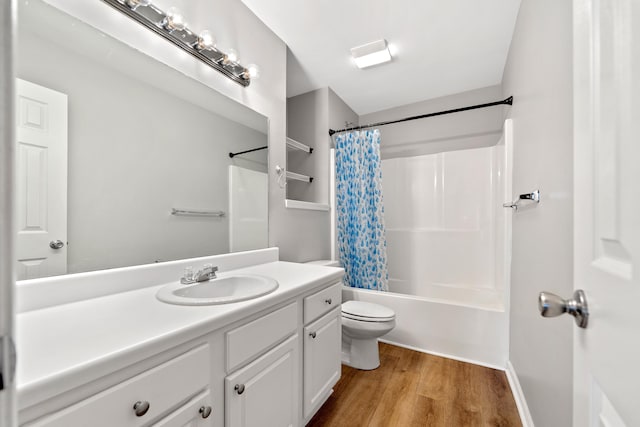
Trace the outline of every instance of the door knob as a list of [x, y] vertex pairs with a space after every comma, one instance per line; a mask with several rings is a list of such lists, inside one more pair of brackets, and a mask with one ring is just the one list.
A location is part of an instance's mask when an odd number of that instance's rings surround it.
[[57, 250], [60, 249], [64, 247], [64, 242], [60, 241], [62, 240], [57, 240], [53, 241], [53, 239], [49, 244], [50, 248]]
[[588, 306], [585, 293], [581, 290], [576, 290], [573, 295], [572, 299], [565, 300], [555, 294], [547, 292], [540, 292], [538, 301], [538, 305], [540, 312], [543, 317], [555, 317], [567, 313], [574, 316], [576, 324], [582, 328], [586, 328], [588, 323]]

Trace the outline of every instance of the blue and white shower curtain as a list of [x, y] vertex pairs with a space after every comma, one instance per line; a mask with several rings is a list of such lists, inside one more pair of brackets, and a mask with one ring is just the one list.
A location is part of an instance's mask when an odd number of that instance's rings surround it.
[[352, 287], [388, 291], [388, 273], [382, 190], [382, 180], [380, 150], [380, 133], [378, 129], [337, 135], [336, 140], [336, 211], [338, 249], [345, 272], [344, 283]]

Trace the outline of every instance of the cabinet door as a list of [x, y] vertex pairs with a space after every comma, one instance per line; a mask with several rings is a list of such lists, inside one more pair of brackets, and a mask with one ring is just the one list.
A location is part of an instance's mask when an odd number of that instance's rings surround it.
[[209, 389], [194, 398], [156, 423], [151, 427], [209, 427], [213, 426], [213, 420], [211, 404], [211, 398]]
[[317, 410], [331, 393], [332, 388], [340, 378], [341, 372], [341, 332], [340, 309], [337, 308], [305, 328], [304, 349], [304, 416], [307, 421]]
[[228, 376], [225, 380], [225, 425], [236, 427], [289, 427], [298, 425], [299, 387], [298, 335], [296, 334], [278, 346], [247, 366]]

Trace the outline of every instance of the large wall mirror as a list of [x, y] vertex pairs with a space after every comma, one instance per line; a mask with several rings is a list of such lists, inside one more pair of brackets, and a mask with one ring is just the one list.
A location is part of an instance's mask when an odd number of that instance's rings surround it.
[[[231, 158], [229, 153], [267, 146], [267, 118], [227, 98], [206, 86], [39, 0], [20, 0], [17, 69], [17, 237], [18, 279], [26, 279], [166, 261], [268, 247], [267, 217], [267, 148]], [[157, 43], [168, 43], [158, 37]]]

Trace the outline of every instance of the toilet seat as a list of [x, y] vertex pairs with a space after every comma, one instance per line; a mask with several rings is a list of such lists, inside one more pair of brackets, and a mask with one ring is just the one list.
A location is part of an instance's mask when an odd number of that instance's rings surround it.
[[377, 304], [360, 301], [347, 301], [342, 304], [342, 317], [358, 321], [373, 322], [387, 322], [395, 319], [395, 313], [389, 308]]

